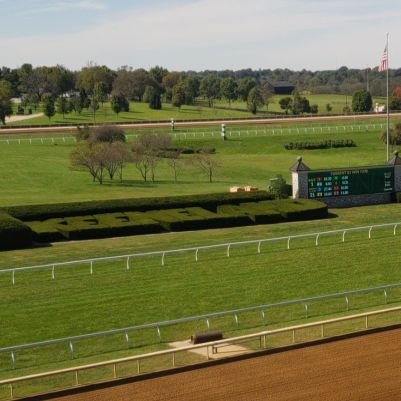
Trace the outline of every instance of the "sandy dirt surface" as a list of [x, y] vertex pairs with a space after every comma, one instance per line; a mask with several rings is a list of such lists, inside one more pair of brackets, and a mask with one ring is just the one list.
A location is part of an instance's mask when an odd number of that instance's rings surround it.
[[57, 397], [52, 400], [69, 401], [226, 401], [355, 401], [392, 401], [401, 400], [401, 329], [397, 329], [339, 341], [268, 355], [248, 359], [127, 384], [106, 388], [71, 396]]
[[15, 122], [19, 121], [26, 120], [42, 116], [45, 114], [43, 113], [34, 113], [36, 114], [24, 115], [15, 115], [8, 117], [6, 117], [6, 123]]

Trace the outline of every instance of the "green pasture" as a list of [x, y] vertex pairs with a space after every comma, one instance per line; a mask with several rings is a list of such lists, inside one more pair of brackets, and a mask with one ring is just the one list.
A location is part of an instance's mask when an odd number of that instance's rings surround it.
[[[183, 156], [177, 182], [174, 182], [172, 169], [165, 162], [161, 162], [156, 171], [156, 181], [144, 183], [140, 174], [133, 164], [128, 164], [124, 171], [123, 182], [106, 180], [104, 184], [93, 183], [88, 173], [84, 171], [74, 171], [70, 169], [69, 155], [78, 145], [72, 136], [58, 135], [6, 136], [0, 137], [0, 169], [4, 172], [0, 176], [0, 206], [12, 205], [136, 197], [165, 196], [228, 191], [230, 186], [243, 185], [251, 185], [263, 189], [267, 188], [269, 179], [281, 174], [288, 182], [290, 178], [289, 168], [300, 153], [303, 157], [305, 163], [313, 169], [383, 164], [385, 160], [385, 145], [380, 138], [384, 124], [382, 120], [353, 121], [324, 124], [300, 124], [233, 127], [227, 126], [228, 140], [221, 140], [219, 127], [207, 128], [179, 129], [174, 132], [174, 142], [176, 146], [198, 148], [216, 148], [216, 154], [212, 157], [218, 160], [220, 166], [214, 171], [214, 180], [211, 184], [197, 167], [190, 163], [188, 154]], [[353, 139], [357, 146], [353, 148], [300, 151], [283, 149], [286, 143], [298, 141], [321, 141], [328, 139]], [[128, 131], [128, 147], [140, 131]]]
[[[124, 260], [107, 263], [97, 263], [91, 276], [88, 264], [56, 269], [54, 280], [49, 269], [32, 272], [16, 272], [15, 285], [11, 285], [11, 273], [0, 274], [0, 319], [2, 323], [0, 342], [1, 347], [122, 327], [244, 307], [352, 290], [399, 282], [398, 264], [400, 231], [395, 237], [391, 228], [374, 230], [371, 241], [365, 233], [348, 233], [345, 243], [341, 243], [341, 234], [321, 238], [319, 247], [315, 247], [314, 238], [293, 240], [290, 251], [286, 249], [286, 241], [262, 245], [261, 254], [257, 254], [256, 245], [232, 247], [229, 259], [224, 249], [199, 252], [199, 261], [195, 262], [193, 252], [166, 257], [165, 266], [161, 266], [160, 257], [150, 257], [132, 260], [128, 271]], [[273, 237], [401, 220], [401, 204], [332, 210], [333, 217], [326, 220], [186, 233], [165, 234], [59, 244], [37, 249], [2, 252], [1, 268], [137, 252]], [[100, 340], [76, 342], [72, 360], [67, 346], [49, 347], [43, 351], [21, 351], [16, 353], [16, 369], [11, 369], [9, 353], [0, 355], [0, 378], [31, 372], [152, 350], [159, 342], [155, 329], [139, 334], [131, 333], [129, 350], [122, 335]], [[212, 328], [223, 329], [226, 333], [234, 335], [247, 328], [274, 327], [276, 323], [303, 321], [304, 309], [300, 306], [277, 311], [274, 320], [269, 314], [264, 323], [259, 316], [241, 316], [239, 328], [235, 327], [232, 317], [212, 321]], [[184, 327], [162, 329], [162, 344], [157, 346], [165, 347], [167, 341], [187, 338], [194, 331], [206, 330], [205, 321]], [[341, 299], [337, 304], [311, 305], [309, 315], [315, 319], [330, 316], [344, 310], [344, 303]], [[350, 308], [354, 311], [369, 306], [385, 304], [381, 293], [367, 298], [351, 298]], [[390, 302], [400, 302], [400, 291], [388, 294]]]
[[[248, 118], [253, 115], [245, 109], [241, 111], [215, 108], [211, 108], [203, 106], [188, 106], [184, 105], [180, 108], [175, 107], [168, 103], [163, 103], [162, 110], [154, 110], [150, 109], [147, 103], [137, 102], [130, 102], [130, 111], [117, 114], [113, 112], [108, 101], [99, 107], [94, 116], [92, 112], [84, 108], [80, 114], [73, 112], [64, 115], [57, 113], [50, 119], [45, 116], [37, 117], [30, 119], [7, 124], [13, 126], [60, 124], [82, 124], [89, 123], [126, 122], [163, 120], [168, 121], [172, 118], [177, 121], [182, 120], [199, 120], [233, 118]], [[42, 112], [39, 107], [36, 112]]]
[[[251, 118], [255, 116], [248, 111], [246, 102], [239, 100], [234, 101], [229, 104], [225, 99], [216, 99], [212, 108], [208, 107], [206, 101], [199, 99], [198, 105], [189, 106], [185, 105], [179, 108], [173, 106], [169, 103], [163, 103], [161, 110], [154, 110], [150, 109], [147, 103], [130, 101], [130, 112], [122, 112], [117, 115], [112, 111], [109, 101], [99, 107], [94, 116], [92, 112], [84, 108], [80, 114], [73, 112], [64, 115], [57, 113], [50, 119], [45, 116], [14, 122], [8, 125], [13, 126], [68, 124], [103, 123], [113, 122], [158, 121], [162, 120], [168, 121], [172, 118], [177, 121], [182, 120], [199, 120], [214, 119], [237, 118]], [[345, 106], [351, 107], [352, 101], [352, 95], [325, 94], [306, 94], [305, 97], [309, 100], [310, 104], [318, 104], [318, 114], [342, 114]], [[284, 111], [280, 107], [279, 102], [283, 95], [274, 95], [271, 100], [267, 108], [263, 107], [258, 110], [257, 116], [268, 116], [272, 114], [284, 115]], [[383, 97], [374, 97], [372, 103], [384, 104], [385, 100]], [[329, 113], [326, 108], [327, 103], [331, 105], [332, 110]], [[33, 110], [34, 113], [41, 112], [42, 108], [38, 106], [37, 110]], [[14, 114], [16, 111], [16, 105], [14, 105]]]

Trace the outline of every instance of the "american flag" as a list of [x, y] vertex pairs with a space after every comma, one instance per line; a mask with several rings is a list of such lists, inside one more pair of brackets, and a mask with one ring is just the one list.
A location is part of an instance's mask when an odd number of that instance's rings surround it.
[[388, 68], [388, 53], [387, 44], [386, 46], [381, 59], [380, 62], [378, 69], [379, 72], [386, 71]]

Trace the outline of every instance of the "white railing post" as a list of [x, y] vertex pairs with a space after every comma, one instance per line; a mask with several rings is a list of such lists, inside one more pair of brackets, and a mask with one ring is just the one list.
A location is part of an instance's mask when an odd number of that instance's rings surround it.
[[165, 266], [165, 252], [163, 252], [162, 255], [161, 265], [164, 266]]
[[346, 307], [346, 311], [349, 311], [349, 300], [348, 296], [345, 296]]
[[304, 305], [305, 313], [305, 318], [308, 319], [308, 304], [305, 303]]
[[287, 240], [287, 249], [290, 249], [290, 243], [291, 237], [289, 236]]
[[226, 252], [226, 256], [229, 257], [230, 257], [230, 250], [231, 244], [228, 244]]
[[54, 281], [55, 277], [55, 267], [53, 264], [52, 269], [52, 278]]
[[129, 342], [129, 335], [127, 331], [125, 334], [125, 338], [127, 345], [128, 349], [130, 345]]
[[92, 276], [93, 272], [93, 262], [91, 259], [90, 264], [90, 273]]
[[126, 270], [129, 270], [130, 268], [130, 258], [128, 255], [126, 262]]
[[234, 318], [236, 323], [237, 328], [239, 325], [239, 319], [237, 314], [234, 314]]
[[9, 384], [10, 392], [10, 399], [13, 400], [14, 398], [13, 384], [11, 383]]
[[78, 370], [75, 370], [75, 385], [77, 386], [79, 385]]
[[15, 369], [16, 360], [15, 355], [13, 351], [11, 351], [11, 356], [12, 368]]
[[12, 273], [12, 284], [15, 285], [15, 270], [13, 270]]
[[156, 328], [159, 339], [160, 341], [161, 339], [161, 333], [160, 328], [158, 325]]
[[207, 328], [210, 329], [210, 322], [208, 318], [207, 317], [206, 322]]
[[260, 254], [261, 252], [261, 241], [259, 241], [258, 244], [257, 253]]
[[318, 246], [319, 234], [319, 232], [316, 236], [315, 242], [315, 246]]
[[385, 304], [387, 304], [387, 292], [385, 288], [384, 290], [384, 296]]
[[195, 261], [198, 262], [198, 256], [199, 248], [197, 248], [195, 254]]
[[371, 234], [373, 227], [370, 227], [369, 230], [369, 236], [368, 234], [370, 240], [371, 238]]
[[345, 229], [342, 236], [342, 241], [344, 244], [345, 240], [345, 235], [347, 231]]
[[73, 357], [74, 359], [74, 351], [73, 342], [71, 341], [69, 341], [69, 347], [72, 359]]
[[396, 235], [396, 231], [398, 224], [395, 224], [394, 226], [393, 235], [395, 236]]

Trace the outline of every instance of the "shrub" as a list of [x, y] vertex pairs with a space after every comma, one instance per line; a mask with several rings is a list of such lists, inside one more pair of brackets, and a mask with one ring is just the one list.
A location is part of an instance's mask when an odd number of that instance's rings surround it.
[[125, 199], [68, 203], [18, 206], [3, 208], [3, 211], [15, 217], [24, 221], [44, 220], [58, 217], [79, 216], [115, 212], [156, 210], [173, 208], [200, 207], [216, 212], [217, 206], [225, 204], [238, 204], [242, 202], [274, 199], [273, 195], [265, 191], [257, 191], [255, 192], [229, 193], [222, 193], [169, 197]]
[[5, 213], [0, 213], [0, 249], [3, 250], [24, 248], [28, 247], [32, 245], [32, 240], [33, 234], [29, 226], [28, 226], [19, 220]]
[[317, 142], [291, 142], [285, 145], [284, 144], [285, 149], [290, 150], [295, 150], [293, 149], [301, 150], [305, 149], [309, 150], [320, 149], [336, 148], [347, 147], [355, 147], [356, 145], [354, 141], [350, 139], [343, 139], [339, 140], [328, 140]]

